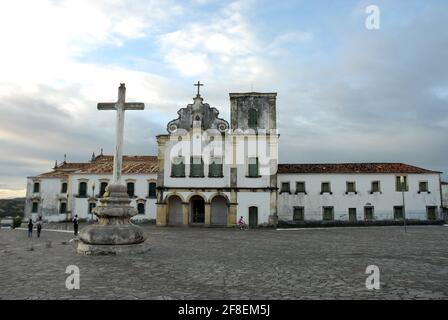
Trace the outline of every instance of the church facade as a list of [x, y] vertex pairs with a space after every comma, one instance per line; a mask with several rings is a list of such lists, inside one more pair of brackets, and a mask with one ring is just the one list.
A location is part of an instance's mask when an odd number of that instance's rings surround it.
[[[230, 93], [230, 122], [219, 117], [219, 111], [205, 102], [199, 91], [193, 102], [178, 111], [178, 117], [167, 124], [167, 134], [157, 135], [158, 156], [123, 156], [122, 181], [127, 185], [129, 197], [139, 213], [133, 220], [155, 220], [158, 226], [174, 225], [193, 226], [234, 226], [240, 216], [253, 227], [263, 225], [276, 225], [278, 221], [363, 220], [401, 220], [405, 214], [407, 219], [433, 220], [442, 218], [441, 173], [401, 163], [284, 164], [278, 163], [278, 150], [279, 136], [277, 129], [276, 93]], [[39, 215], [46, 221], [67, 221], [77, 214], [80, 219], [95, 219], [91, 211], [99, 202], [111, 180], [113, 157], [101, 154], [97, 156], [93, 155], [89, 162], [56, 164], [50, 172], [28, 178], [25, 215], [36, 219]]]

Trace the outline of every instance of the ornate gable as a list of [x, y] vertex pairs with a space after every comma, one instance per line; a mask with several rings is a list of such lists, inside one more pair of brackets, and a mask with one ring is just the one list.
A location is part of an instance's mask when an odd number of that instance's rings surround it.
[[167, 126], [167, 131], [171, 134], [175, 133], [177, 129], [183, 129], [189, 132], [194, 127], [199, 127], [203, 130], [211, 129], [215, 129], [222, 133], [223, 133], [229, 129], [229, 123], [225, 120], [218, 117], [220, 111], [206, 103], [203, 103], [203, 99], [198, 93], [194, 100], [193, 104], [188, 104], [187, 107], [181, 109], [177, 112], [179, 116], [178, 118], [169, 122]]

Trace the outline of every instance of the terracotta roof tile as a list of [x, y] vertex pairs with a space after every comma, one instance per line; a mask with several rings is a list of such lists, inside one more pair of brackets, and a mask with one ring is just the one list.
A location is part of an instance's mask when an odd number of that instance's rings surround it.
[[64, 179], [62, 178], [67, 178], [70, 172], [64, 171], [54, 170], [56, 171], [53, 171], [41, 174], [35, 177], [40, 178], [59, 178]]
[[413, 173], [417, 174], [428, 173], [441, 173], [437, 171], [433, 171], [401, 163], [329, 163], [325, 164], [278, 164], [278, 174], [285, 173]]
[[[38, 175], [37, 178], [67, 178], [69, 174], [74, 173], [89, 174], [87, 173], [96, 174], [112, 173], [113, 167], [113, 155], [98, 155], [93, 162], [79, 163], [72, 163], [64, 162], [52, 171]], [[156, 156], [123, 156], [122, 173], [125, 174], [141, 174], [156, 173], [158, 170], [158, 160]]]
[[[141, 174], [156, 173], [158, 170], [158, 158], [155, 156], [123, 156], [122, 173], [125, 174]], [[99, 155], [95, 160], [79, 170], [75, 172], [83, 174], [86, 173], [97, 174], [108, 173], [112, 173], [113, 167], [113, 156], [107, 155]]]

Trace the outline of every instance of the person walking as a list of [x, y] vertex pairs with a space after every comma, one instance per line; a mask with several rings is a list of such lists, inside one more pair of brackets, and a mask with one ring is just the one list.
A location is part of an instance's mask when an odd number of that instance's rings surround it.
[[76, 237], [78, 234], [78, 217], [76, 214], [73, 220], [74, 234]]
[[42, 228], [42, 218], [43, 217], [39, 216], [38, 221], [36, 223], [37, 233], [37, 237], [40, 238], [40, 236]]
[[29, 238], [32, 237], [33, 227], [33, 225], [34, 227], [33, 222], [31, 218], [29, 219], [28, 228], [28, 236]]

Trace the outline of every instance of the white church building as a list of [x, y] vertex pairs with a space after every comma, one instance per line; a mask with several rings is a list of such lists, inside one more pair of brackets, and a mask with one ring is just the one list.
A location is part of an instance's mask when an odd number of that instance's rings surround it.
[[[167, 124], [167, 134], [157, 135], [158, 156], [123, 156], [122, 181], [127, 185], [129, 197], [139, 213], [133, 220], [153, 220], [160, 226], [172, 225], [195, 226], [234, 226], [240, 216], [253, 227], [258, 226], [276, 225], [278, 221], [291, 222], [312, 221], [353, 221], [402, 220], [405, 214], [406, 219], [419, 220], [436, 220], [442, 218], [442, 194], [441, 172], [400, 163], [283, 164], [278, 162], [277, 151], [279, 140], [276, 117], [276, 93], [230, 93], [231, 122], [219, 118], [219, 110], [205, 103], [199, 92], [191, 103], [178, 111], [178, 117]], [[98, 205], [112, 176], [113, 157], [101, 154], [97, 156], [93, 155], [90, 161], [83, 163], [64, 162], [57, 165], [49, 172], [28, 178], [25, 215], [34, 219], [40, 216], [46, 221], [68, 221], [76, 214], [80, 219], [93, 220], [92, 209]]]

